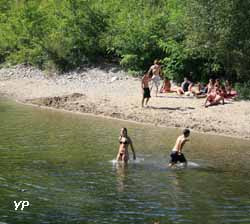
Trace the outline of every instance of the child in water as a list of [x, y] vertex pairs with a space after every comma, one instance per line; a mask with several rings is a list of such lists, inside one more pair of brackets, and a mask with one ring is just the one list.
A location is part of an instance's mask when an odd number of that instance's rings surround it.
[[182, 152], [183, 147], [186, 142], [190, 140], [188, 138], [190, 134], [190, 130], [188, 129], [184, 129], [183, 132], [183, 134], [177, 138], [175, 145], [170, 155], [171, 158], [169, 163], [169, 167], [172, 167], [177, 164], [178, 161], [185, 164], [186, 167], [187, 165], [187, 161], [183, 153]]
[[133, 154], [133, 158], [135, 161], [136, 157], [136, 156], [132, 141], [128, 135], [127, 134], [127, 130], [126, 128], [122, 128], [120, 133], [119, 142], [119, 150], [117, 156], [117, 161], [121, 161], [127, 163], [129, 159], [128, 146], [130, 145]]

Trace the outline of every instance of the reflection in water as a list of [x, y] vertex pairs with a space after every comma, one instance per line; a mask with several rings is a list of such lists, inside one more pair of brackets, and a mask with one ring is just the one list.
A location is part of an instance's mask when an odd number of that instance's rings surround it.
[[126, 163], [121, 162], [117, 162], [115, 165], [117, 177], [117, 188], [118, 192], [122, 192], [125, 190], [126, 182], [125, 184], [126, 180], [126, 179], [128, 172], [128, 164]]

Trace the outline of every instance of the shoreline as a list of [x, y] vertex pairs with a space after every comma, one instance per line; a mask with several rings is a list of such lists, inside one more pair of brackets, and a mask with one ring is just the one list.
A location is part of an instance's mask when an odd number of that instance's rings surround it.
[[159, 97], [154, 97], [154, 91], [151, 93], [152, 97], [149, 102], [150, 108], [141, 108], [141, 98], [140, 79], [128, 76], [125, 72], [111, 66], [107, 69], [93, 68], [87, 68], [82, 71], [75, 72], [59, 75], [54, 74], [47, 76], [43, 71], [30, 67], [18, 66], [11, 68], [0, 69], [0, 93], [9, 98], [15, 100], [19, 103], [42, 108], [93, 116], [108, 119], [112, 119], [163, 128], [190, 128], [192, 132], [213, 135], [228, 137], [246, 140], [250, 140], [250, 132], [248, 127], [250, 126], [250, 102], [246, 101], [229, 101], [224, 105], [220, 105], [209, 108], [204, 108], [203, 104], [205, 99], [198, 99], [190, 97], [178, 96], [174, 93], [163, 94], [159, 94]]
[[[34, 108], [38, 108], [44, 110], [49, 110], [58, 112], [63, 113], [68, 113], [77, 115], [82, 116], [89, 116], [97, 118], [112, 120], [115, 120], [123, 122], [127, 122], [140, 125], [147, 126], [162, 128], [173, 129], [180, 129], [181, 132], [183, 128], [181, 127], [174, 127], [160, 126], [162, 125], [156, 126], [150, 123], [140, 122], [132, 120], [126, 119], [128, 120], [113, 117], [95, 114], [93, 113], [87, 113], [76, 111], [72, 111], [63, 109], [59, 109], [54, 107], [42, 106], [30, 103], [28, 103], [16, 100], [16, 99], [9, 98], [9, 100], [13, 100], [17, 103], [25, 106], [29, 106]], [[192, 133], [198, 134], [215, 136], [219, 136], [227, 138], [236, 139], [240, 140], [249, 141], [250, 139], [239, 137], [241, 136], [236, 136], [221, 134], [210, 132], [204, 132], [200, 131], [192, 130]]]

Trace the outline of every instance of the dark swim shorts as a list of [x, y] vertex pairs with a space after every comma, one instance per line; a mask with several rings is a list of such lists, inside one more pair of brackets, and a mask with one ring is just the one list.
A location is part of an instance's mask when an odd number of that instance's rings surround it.
[[183, 153], [182, 152], [179, 156], [178, 152], [172, 152], [170, 156], [171, 157], [170, 162], [171, 163], [177, 163], [179, 161], [181, 163], [186, 163], [187, 161]]
[[151, 97], [150, 94], [150, 89], [148, 88], [143, 88], [143, 98], [150, 98]]

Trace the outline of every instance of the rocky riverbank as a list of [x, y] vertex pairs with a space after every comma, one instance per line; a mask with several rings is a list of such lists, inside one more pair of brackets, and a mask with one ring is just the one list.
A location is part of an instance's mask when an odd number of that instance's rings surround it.
[[140, 79], [131, 77], [127, 73], [112, 65], [104, 65], [101, 67], [91, 67], [64, 74], [48, 73], [35, 68], [19, 65], [14, 67], [0, 69], [0, 94], [11, 97], [25, 103], [31, 103], [35, 105], [86, 113], [140, 122], [160, 126], [181, 128], [187, 127], [200, 132], [250, 139], [250, 102], [244, 101], [229, 101], [224, 105], [220, 105], [208, 108], [203, 108], [204, 99], [198, 99], [191, 97], [182, 97], [178, 96], [174, 93], [160, 94], [159, 97], [152, 97], [148, 108], [141, 108], [141, 89]]

